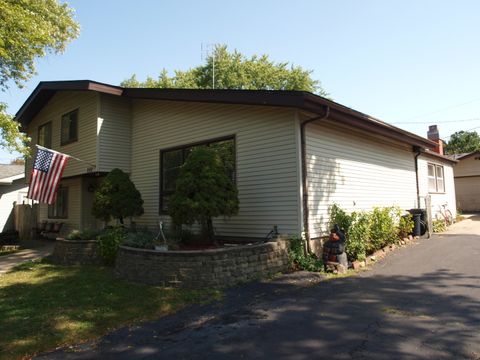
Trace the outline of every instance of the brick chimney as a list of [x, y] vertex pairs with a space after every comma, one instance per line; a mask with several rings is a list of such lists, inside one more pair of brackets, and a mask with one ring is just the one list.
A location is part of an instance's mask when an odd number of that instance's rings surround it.
[[432, 141], [438, 144], [437, 145], [433, 150], [434, 151], [441, 155], [444, 155], [443, 142], [444, 141], [440, 139], [438, 130], [437, 125], [430, 125], [427, 134], [427, 138]]

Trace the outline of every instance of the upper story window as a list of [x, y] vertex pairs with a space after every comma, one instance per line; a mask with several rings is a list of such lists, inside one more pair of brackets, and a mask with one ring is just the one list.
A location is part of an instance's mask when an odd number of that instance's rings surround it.
[[66, 114], [62, 115], [61, 122], [61, 145], [65, 145], [77, 141], [78, 137], [78, 109], [70, 112]]
[[60, 186], [57, 192], [57, 196], [56, 200], [54, 204], [48, 205], [48, 218], [60, 218], [64, 219], [68, 218], [68, 187]]
[[44, 147], [49, 148], [51, 148], [52, 142], [52, 123], [48, 122], [38, 127], [38, 135], [37, 144]]
[[225, 168], [234, 183], [236, 178], [235, 171], [235, 141], [233, 136], [231, 137], [207, 141], [200, 143], [178, 147], [161, 151], [160, 156], [160, 212], [165, 213], [168, 211], [168, 207], [170, 196], [175, 192], [176, 180], [180, 172], [181, 167], [193, 149], [202, 146], [207, 146], [215, 149], [220, 155], [225, 165]]
[[443, 166], [430, 163], [428, 163], [428, 188], [429, 192], [434, 192], [441, 193], [445, 192], [444, 170]]

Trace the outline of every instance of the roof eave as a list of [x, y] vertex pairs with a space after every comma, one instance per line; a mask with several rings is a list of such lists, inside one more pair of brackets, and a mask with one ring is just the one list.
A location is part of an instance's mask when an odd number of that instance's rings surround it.
[[40, 82], [15, 115], [14, 120], [18, 121], [22, 126], [22, 129], [26, 127], [28, 119], [36, 115], [46, 102], [58, 91], [94, 91], [116, 95], [122, 95], [123, 91], [123, 88], [89, 80], [67, 80], [65, 81], [50, 81]]

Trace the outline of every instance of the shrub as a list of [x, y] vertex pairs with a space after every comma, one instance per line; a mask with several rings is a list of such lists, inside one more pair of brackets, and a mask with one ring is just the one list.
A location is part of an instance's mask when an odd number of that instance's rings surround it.
[[375, 207], [371, 213], [371, 220], [370, 237], [366, 247], [367, 253], [371, 253], [387, 245], [395, 243], [398, 239], [398, 228], [401, 211], [399, 208], [393, 207], [389, 207], [381, 208]]
[[151, 249], [155, 249], [155, 235], [149, 231], [145, 230], [129, 233], [123, 243], [124, 245], [136, 248]]
[[434, 220], [432, 226], [433, 224], [433, 231], [434, 233], [443, 232], [447, 230], [447, 227], [444, 220], [440, 219], [436, 219], [438, 220]]
[[370, 236], [371, 220], [370, 215], [366, 212], [353, 212], [351, 215], [352, 220], [348, 231], [346, 234], [346, 252], [349, 259], [356, 260], [365, 260], [367, 253], [367, 242]]
[[336, 223], [343, 231], [348, 232], [349, 229], [353, 220], [352, 216], [348, 214], [336, 204], [334, 204], [330, 207], [330, 211], [329, 228], [332, 229]]
[[107, 224], [112, 218], [117, 219], [123, 225], [125, 217], [142, 215], [144, 211], [143, 206], [143, 201], [140, 193], [130, 179], [128, 175], [121, 170], [116, 168], [109, 173], [102, 182], [94, 195], [94, 200], [92, 208], [92, 213], [96, 218], [104, 220]]
[[66, 237], [67, 240], [95, 240], [101, 234], [101, 230], [90, 229], [86, 229], [81, 231], [77, 230], [74, 230], [69, 233]]
[[212, 218], [219, 216], [231, 216], [238, 213], [239, 205], [237, 190], [235, 185], [227, 174], [227, 168], [218, 151], [205, 147], [198, 147], [191, 152], [181, 169], [177, 179], [175, 191], [170, 200], [169, 212], [175, 226], [190, 225], [197, 222], [201, 225], [203, 238], [209, 241], [213, 241], [214, 233]]
[[330, 207], [330, 215], [329, 226], [332, 227], [337, 224], [346, 231], [346, 249], [347, 255], [350, 260], [364, 260], [368, 254], [380, 249], [385, 246], [396, 242], [401, 238], [409, 234], [413, 228], [413, 219], [411, 215], [401, 216], [402, 210], [397, 207], [374, 208], [371, 212], [353, 212], [349, 214], [335, 204]]
[[412, 214], [406, 214], [408, 215], [401, 216], [399, 221], [398, 234], [399, 238], [403, 239], [412, 233], [414, 227], [414, 223]]
[[300, 238], [292, 238], [290, 241], [290, 246], [288, 252], [289, 259], [291, 264], [291, 267], [296, 270], [304, 270], [308, 271], [317, 272], [323, 271], [323, 264], [322, 260], [317, 258], [315, 255], [311, 254], [305, 255], [304, 248], [305, 241]]
[[118, 226], [107, 229], [103, 234], [98, 237], [99, 240], [100, 254], [105, 264], [111, 266], [115, 263], [115, 261], [120, 244], [124, 242], [126, 238], [127, 233], [124, 227]]

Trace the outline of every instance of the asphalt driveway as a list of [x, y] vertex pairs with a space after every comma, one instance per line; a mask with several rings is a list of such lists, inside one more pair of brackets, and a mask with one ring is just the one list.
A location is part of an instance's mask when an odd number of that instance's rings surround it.
[[480, 216], [475, 216], [451, 227], [448, 232], [398, 250], [377, 264], [370, 270], [353, 277], [324, 281], [313, 275], [298, 274], [288, 275], [269, 282], [251, 284], [229, 290], [223, 302], [189, 308], [175, 315], [135, 327], [121, 329], [110, 334], [99, 341], [43, 355], [43, 359], [271, 359], [480, 359]]

